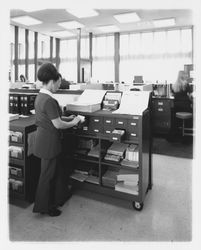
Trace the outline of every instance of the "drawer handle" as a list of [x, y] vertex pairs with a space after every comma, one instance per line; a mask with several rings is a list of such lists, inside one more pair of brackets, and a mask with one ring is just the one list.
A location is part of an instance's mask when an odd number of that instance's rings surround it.
[[98, 129], [94, 129], [94, 132], [99, 132], [99, 130]]
[[163, 105], [163, 102], [158, 102], [158, 105]]
[[111, 123], [111, 120], [106, 120], [106, 123]]
[[83, 127], [84, 132], [85, 131], [88, 131], [88, 127]]
[[106, 133], [109, 134], [112, 132], [107, 130], [106, 129]]
[[95, 122], [99, 122], [99, 119], [94, 119]]
[[132, 136], [136, 137], [136, 134], [135, 133], [131, 133], [131, 137]]
[[112, 137], [113, 140], [118, 140], [118, 138], [116, 137]]
[[122, 121], [118, 121], [118, 124], [123, 124], [123, 122]]
[[136, 126], [136, 123], [131, 123], [132, 126]]
[[163, 108], [158, 108], [158, 111], [161, 111], [159, 112], [163, 111]]

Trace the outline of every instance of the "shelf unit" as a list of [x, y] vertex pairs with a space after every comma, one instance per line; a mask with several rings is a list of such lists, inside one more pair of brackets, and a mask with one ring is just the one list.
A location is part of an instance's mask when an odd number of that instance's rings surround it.
[[[20, 199], [25, 200], [29, 202], [33, 202], [37, 185], [40, 172], [40, 160], [32, 154], [28, 155], [28, 138], [32, 132], [36, 131], [35, 120], [35, 116], [31, 116], [26, 118], [20, 118], [16, 120], [11, 121], [9, 125], [10, 134], [9, 137], [9, 148], [14, 146], [15, 150], [9, 150], [9, 195], [10, 199]], [[16, 153], [16, 149], [21, 149], [23, 153], [22, 156]]]
[[[86, 122], [81, 126], [76, 129], [70, 129], [65, 132], [64, 137], [66, 152], [66, 154], [69, 153], [69, 147], [72, 153], [68, 156], [72, 161], [72, 169], [76, 169], [76, 166], [79, 165], [79, 170], [86, 170], [86, 168], [91, 166], [98, 169], [98, 177], [99, 181], [97, 185], [86, 181], [82, 181], [71, 179], [72, 183], [75, 187], [82, 188], [108, 195], [132, 201], [133, 207], [137, 210], [142, 210], [144, 203], [145, 196], [148, 190], [152, 188], [152, 138], [150, 126], [150, 112], [148, 108], [142, 115], [126, 115], [114, 114], [109, 111], [99, 111], [91, 113], [83, 112], [66, 112], [67, 116], [71, 114], [80, 114], [85, 116]], [[112, 131], [115, 129], [121, 129], [125, 130], [125, 137], [122, 143], [139, 145], [139, 161], [134, 163], [135, 167], [131, 167], [123, 166], [119, 163], [104, 160], [104, 155], [102, 152], [106, 142], [112, 144], [113, 141], [111, 136], [111, 132], [107, 134], [107, 131]], [[106, 170], [111, 169], [118, 171], [124, 169], [128, 170], [133, 174], [137, 174], [139, 178], [138, 189], [138, 195], [122, 191], [118, 191], [111, 187], [103, 185], [102, 178]], [[99, 148], [98, 157], [93, 160], [86, 156], [74, 157], [74, 151], [76, 147], [76, 142], [81, 138], [94, 139], [98, 141]], [[79, 161], [77, 165], [75, 163]]]

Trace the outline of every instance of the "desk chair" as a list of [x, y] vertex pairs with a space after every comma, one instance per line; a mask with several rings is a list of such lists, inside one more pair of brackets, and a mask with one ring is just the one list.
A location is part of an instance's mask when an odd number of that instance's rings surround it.
[[[193, 128], [186, 128], [185, 125], [185, 120], [191, 119], [192, 117], [192, 113], [188, 112], [178, 112], [177, 111], [176, 116], [178, 119], [182, 119], [182, 127], [179, 128], [182, 128], [182, 134], [183, 138], [185, 136], [192, 136], [193, 134]], [[190, 132], [187, 132], [188, 131]]]

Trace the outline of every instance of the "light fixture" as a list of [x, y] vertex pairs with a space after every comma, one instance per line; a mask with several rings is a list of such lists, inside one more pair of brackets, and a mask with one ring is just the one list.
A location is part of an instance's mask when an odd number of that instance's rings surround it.
[[96, 27], [103, 32], [115, 32], [119, 31], [119, 28], [117, 26], [113, 25], [105, 25], [107, 26], [102, 26]]
[[155, 27], [166, 27], [175, 25], [175, 19], [174, 18], [170, 18], [168, 19], [163, 19], [153, 20], [153, 23]]
[[26, 26], [28, 26], [40, 24], [42, 23], [40, 20], [33, 18], [29, 16], [21, 16], [17, 17], [11, 18], [11, 20], [20, 24], [22, 24]]
[[25, 7], [27, 8], [22, 8], [23, 11], [27, 12], [31, 12], [40, 11], [45, 9], [47, 8], [35, 7]]
[[62, 31], [57, 31], [49, 33], [50, 36], [57, 37], [69, 37], [74, 36], [76, 35], [68, 31], [64, 30]]
[[100, 14], [96, 11], [92, 9], [87, 9], [79, 8], [81, 9], [76, 8], [78, 9], [66, 9], [66, 11], [75, 16], [79, 18], [83, 18], [96, 16]]
[[140, 21], [140, 19], [138, 15], [136, 14], [138, 13], [133, 12], [131, 13], [126, 13], [122, 14], [114, 15], [114, 18], [117, 19], [118, 22], [123, 23], [130, 23]]
[[67, 29], [75, 29], [84, 27], [84, 25], [76, 21], [68, 21], [66, 22], [62, 22], [56, 23], [59, 25]]

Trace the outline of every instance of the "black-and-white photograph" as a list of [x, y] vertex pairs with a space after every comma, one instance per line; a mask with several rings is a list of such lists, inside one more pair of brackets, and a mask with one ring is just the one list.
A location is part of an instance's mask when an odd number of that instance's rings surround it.
[[195, 110], [196, 84], [195, 43], [196, 33], [193, 10], [189, 8], [114, 8], [85, 7], [77, 8], [66, 7], [48, 8], [48, 3], [45, 8], [39, 6], [9, 8], [8, 68], [7, 73], [9, 86], [7, 95], [9, 116], [7, 154], [8, 162], [7, 175], [8, 239], [12, 243], [27, 242], [181, 242], [188, 243], [192, 242], [192, 216], [193, 183], [192, 174], [193, 162], [195, 158]]

